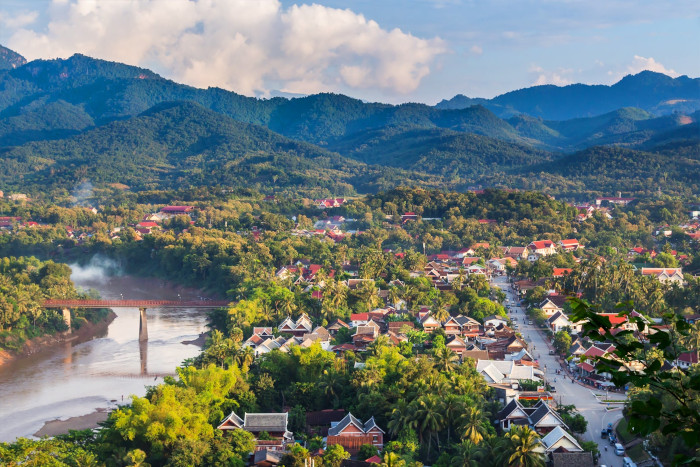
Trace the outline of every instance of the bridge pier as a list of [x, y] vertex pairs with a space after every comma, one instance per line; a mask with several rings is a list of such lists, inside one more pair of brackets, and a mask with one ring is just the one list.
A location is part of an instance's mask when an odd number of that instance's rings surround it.
[[68, 328], [68, 332], [72, 331], [71, 330], [71, 313], [69, 308], [64, 308], [63, 307], [62, 312], [63, 319]]
[[139, 341], [144, 341], [148, 340], [147, 320], [146, 309], [145, 307], [140, 307], [139, 310], [140, 314], [139, 333]]

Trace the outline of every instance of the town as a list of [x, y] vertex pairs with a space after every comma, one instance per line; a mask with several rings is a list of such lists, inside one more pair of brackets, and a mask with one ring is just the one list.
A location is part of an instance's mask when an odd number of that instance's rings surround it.
[[[431, 449], [432, 441], [447, 443], [463, 430], [464, 455], [479, 458], [478, 446], [492, 436], [508, 452], [508, 436], [529, 437], [528, 455], [554, 466], [593, 465], [622, 457], [629, 465], [651, 463], [662, 451], [642, 447], [640, 438], [629, 433], [622, 409], [637, 395], [632, 388], [618, 386], [604, 361], [617, 361], [626, 368], [643, 371], [648, 363], [643, 357], [624, 362], [616, 352], [618, 341], [594, 340], [585, 332], [589, 320], [576, 319], [577, 299], [602, 304], [595, 316], [608, 321], [611, 336], [626, 334], [652, 352], [658, 339], [653, 334], [675, 332], [662, 313], [667, 299], [682, 304], [681, 318], [692, 327], [698, 321], [697, 280], [683, 269], [697, 270], [698, 212], [694, 205], [680, 206], [677, 224], [653, 223], [641, 243], [613, 249], [599, 240], [621, 220], [643, 208], [631, 198], [599, 198], [589, 205], [562, 205], [549, 198], [539, 198], [540, 210], [567, 217], [567, 235], [515, 235], [522, 227], [517, 212], [530, 193], [479, 191], [445, 200], [446, 208], [415, 203], [403, 212], [396, 200], [421, 195], [401, 189], [368, 200], [322, 199], [293, 205], [303, 211], [283, 218], [273, 212], [291, 209], [270, 195], [259, 203], [262, 215], [234, 218], [200, 203], [165, 205], [150, 211], [142, 206], [139, 221], [117, 225], [99, 209], [77, 207], [59, 214], [65, 219], [83, 212], [74, 225], [63, 225], [57, 214], [34, 214], [31, 199], [7, 200], [6, 210], [25, 213], [1, 218], [4, 245], [15, 245], [19, 238], [38, 247], [58, 234], [62, 251], [123, 256], [129, 248], [168, 252], [167, 243], [178, 237], [202, 246], [208, 231], [245, 244], [235, 255], [266, 244], [280, 265], [265, 273], [238, 260], [239, 287], [226, 292], [235, 299], [220, 318], [202, 354], [192, 362], [193, 368], [236, 368], [249, 373], [258, 404], [238, 402], [239, 408], [228, 412], [214, 425], [225, 438], [244, 430], [247, 442], [235, 437], [253, 465], [285, 465], [289, 458], [325, 461], [352, 458], [355, 465], [382, 464], [386, 459], [427, 460], [438, 466], [458, 451]], [[461, 409], [418, 397], [403, 410], [367, 401], [367, 390], [410, 363], [429, 366], [438, 378], [465, 379], [472, 388], [458, 397]], [[686, 346], [673, 359], [661, 359], [665, 371], [689, 372], [698, 362], [698, 349], [691, 338], [676, 337]], [[508, 217], [479, 209], [503, 197], [517, 203]], [[470, 199], [469, 209], [490, 215], [465, 222], [450, 204], [460, 204], [460, 197]], [[644, 306], [622, 314], [614, 306], [623, 289]], [[447, 239], [458, 229], [468, 229], [474, 241], [453, 250], [439, 246], [465, 244]], [[433, 410], [438, 419], [432, 429], [410, 421], [424, 410]], [[420, 447], [406, 450], [411, 436], [418, 436]], [[299, 376], [284, 376], [286, 366], [298, 367]], [[362, 212], [365, 201], [382, 207]], [[270, 392], [275, 386], [284, 394], [281, 401]], [[219, 262], [205, 248], [204, 257]], [[114, 416], [128, 418], [126, 409]]]

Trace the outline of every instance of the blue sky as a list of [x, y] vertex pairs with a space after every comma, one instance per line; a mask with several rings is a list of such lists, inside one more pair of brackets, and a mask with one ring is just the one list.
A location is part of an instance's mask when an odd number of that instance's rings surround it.
[[0, 42], [31, 59], [65, 57], [75, 52], [150, 68], [168, 78], [200, 87], [217, 86], [248, 95], [269, 96], [281, 91], [289, 93], [338, 92], [364, 99], [396, 103], [411, 101], [433, 103], [461, 92], [471, 97], [491, 97], [507, 91], [539, 84], [565, 85], [571, 83], [612, 84], [625, 75], [647, 69], [674, 75], [700, 76], [700, 2], [696, 0], [647, 1], [643, 0], [514, 0], [321, 0], [313, 4], [282, 0], [41, 0], [33, 1], [3, 0], [0, 4]]

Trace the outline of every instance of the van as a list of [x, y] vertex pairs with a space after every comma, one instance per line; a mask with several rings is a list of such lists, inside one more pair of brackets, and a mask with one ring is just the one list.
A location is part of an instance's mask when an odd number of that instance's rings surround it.
[[615, 454], [619, 456], [623, 456], [625, 452], [625, 450], [621, 443], [615, 443], [614, 447], [615, 449]]
[[636, 463], [631, 460], [632, 459], [628, 457], [624, 457], [623, 460], [623, 467], [637, 467]]

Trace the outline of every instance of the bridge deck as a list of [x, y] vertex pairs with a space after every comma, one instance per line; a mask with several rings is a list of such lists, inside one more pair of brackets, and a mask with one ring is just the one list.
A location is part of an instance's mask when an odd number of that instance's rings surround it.
[[69, 299], [52, 299], [44, 301], [43, 306], [46, 308], [216, 308], [228, 306], [230, 302], [226, 301], [202, 300], [193, 301], [171, 300], [91, 300]]

